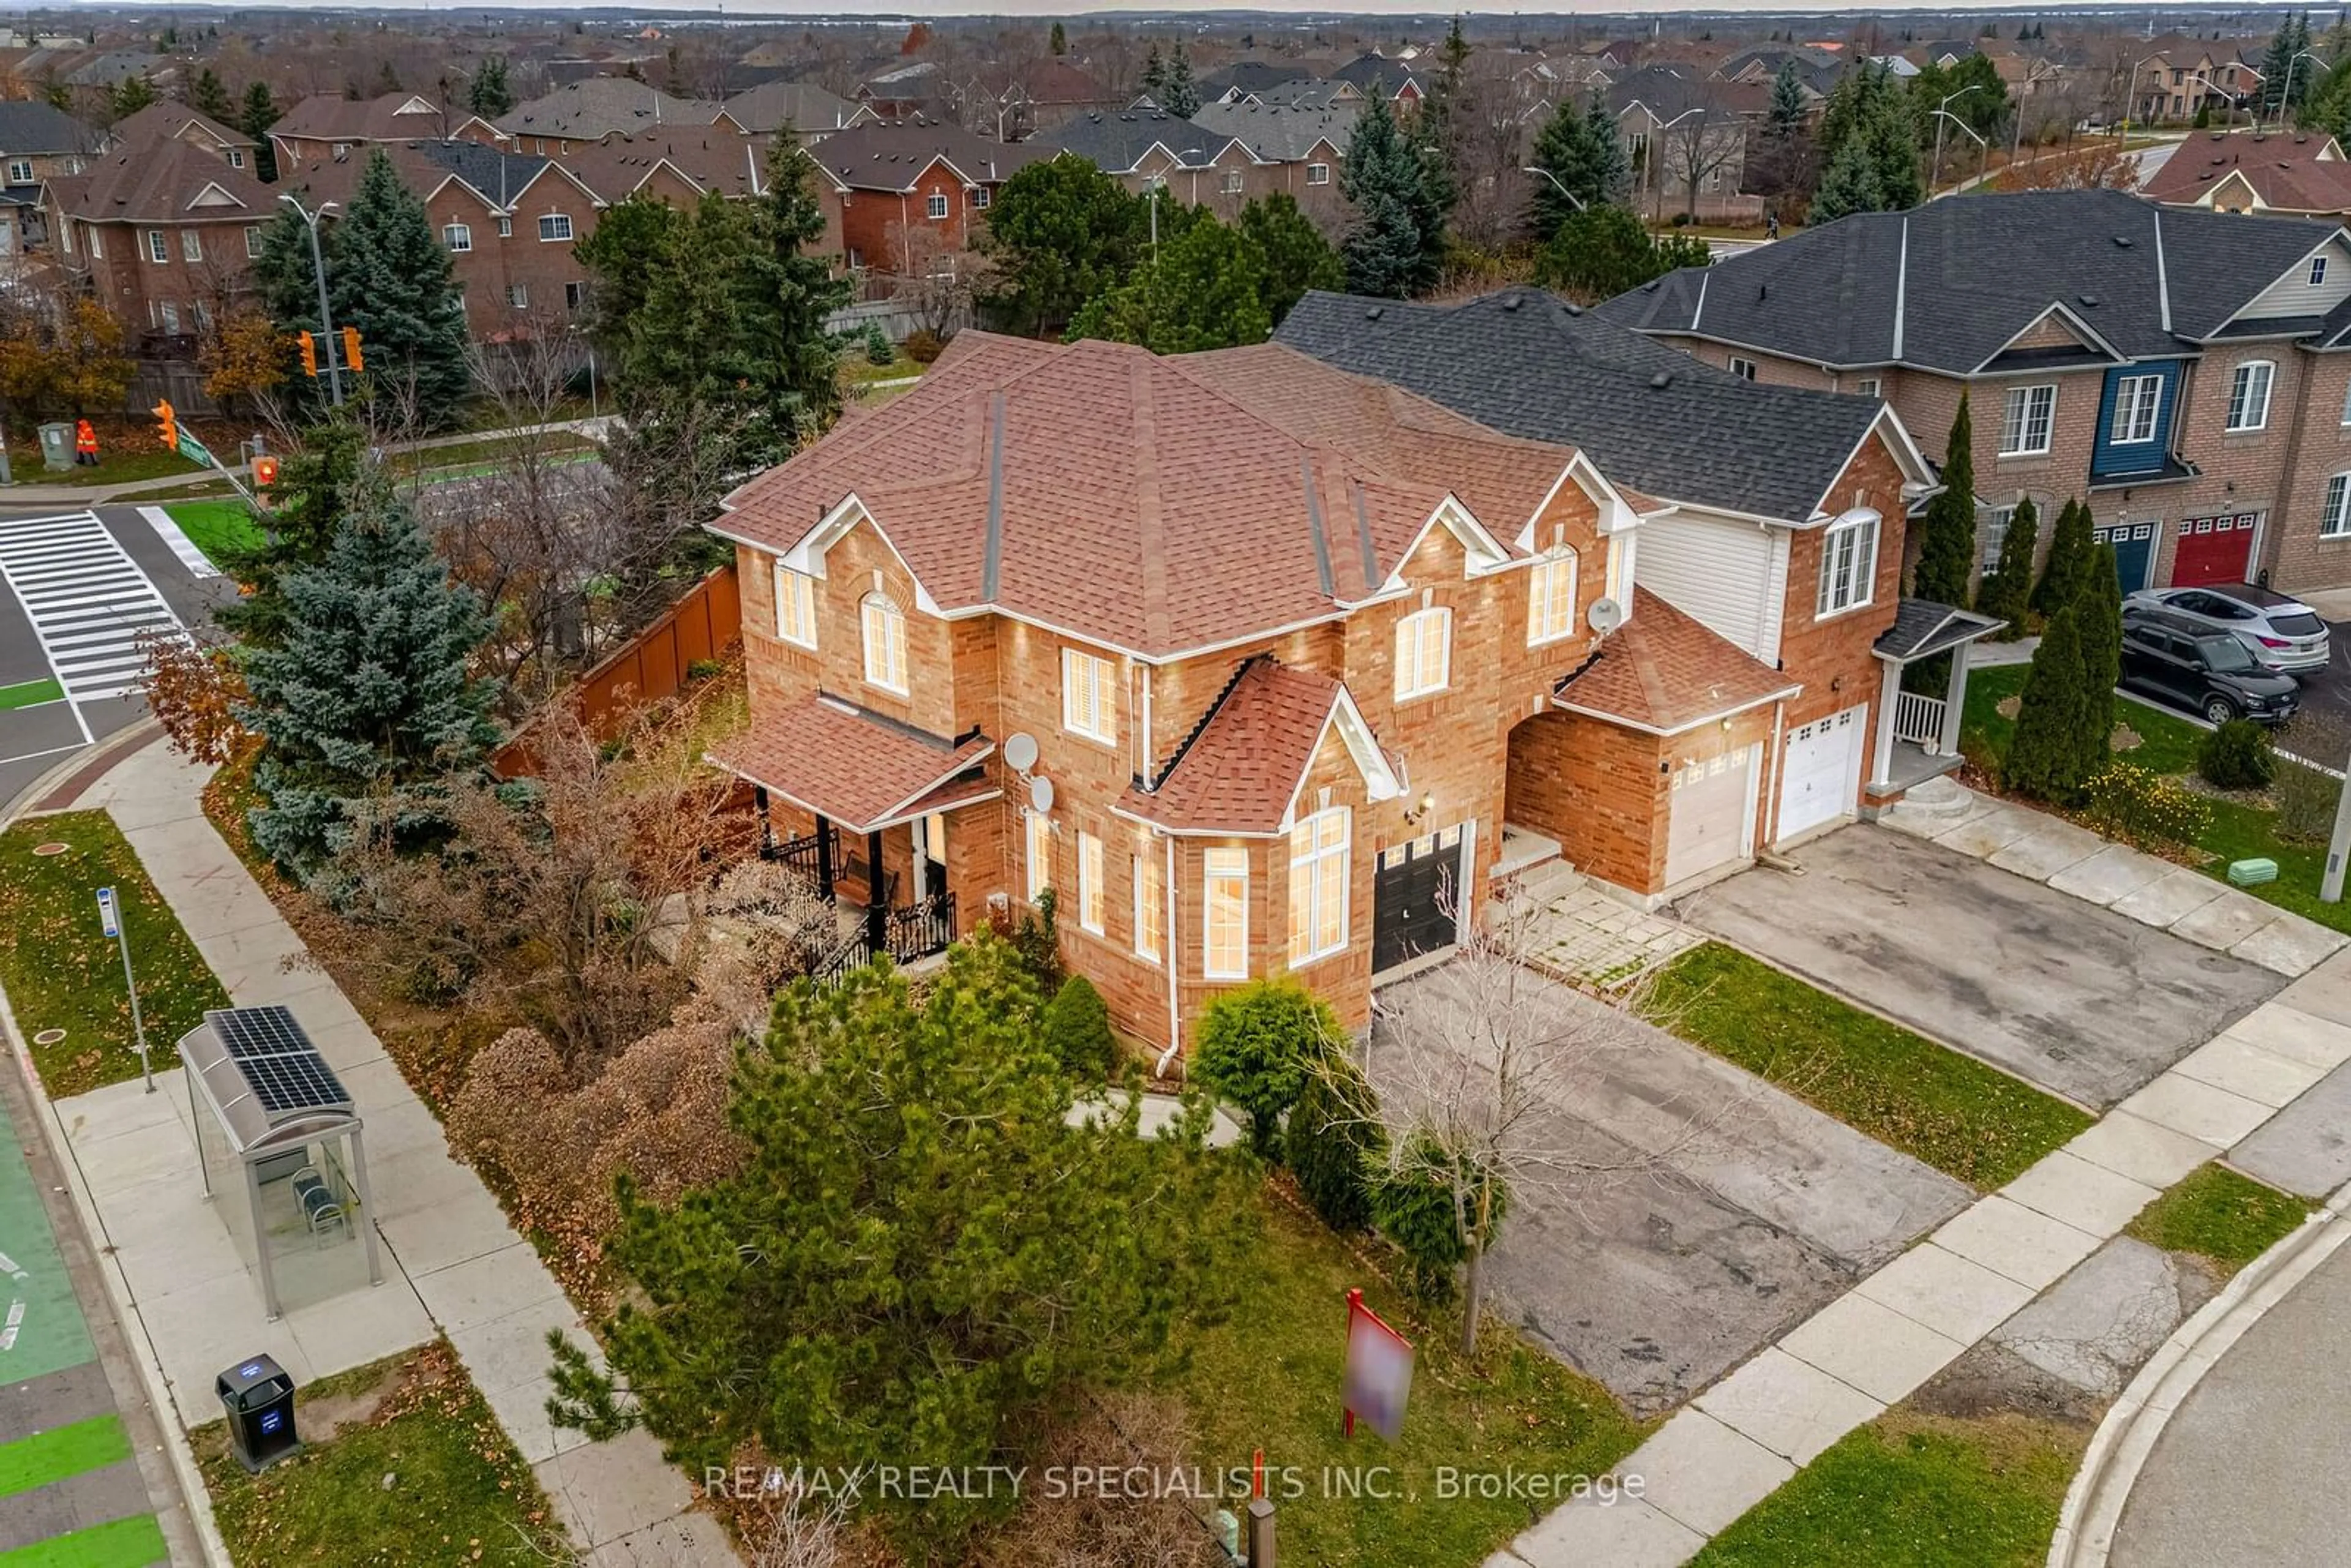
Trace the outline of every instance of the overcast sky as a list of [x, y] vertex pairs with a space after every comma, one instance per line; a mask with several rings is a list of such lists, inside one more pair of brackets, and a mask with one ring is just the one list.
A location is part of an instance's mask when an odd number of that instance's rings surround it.
[[[897, 16], [1068, 16], [1078, 15], [1065, 0], [995, 0], [980, 6], [965, 0], [895, 0], [889, 5], [845, 12], [839, 0], [730, 0], [710, 13], [730, 20], [776, 16], [824, 19], [860, 24]], [[1860, 16], [1902, 16], [1902, 10], [1867, 11], [1791, 8], [1783, 0], [1652, 0], [1643, 13], [1730, 12], [1816, 16], [1823, 35], [1841, 33]], [[1364, 16], [1448, 16], [1449, 10], [1432, 9], [1421, 0], [1363, 0], [1343, 9], [1280, 13], [1301, 26], [1313, 22], [1340, 24]], [[1562, 9], [1554, 5], [1514, 10], [1470, 10], [1464, 14], [1490, 23], [1508, 16], [1562, 21], [1568, 16], [1627, 17], [1628, 12], [1587, 5]], [[603, 24], [642, 14], [624, 8], [518, 1], [502, 9], [587, 16]], [[1207, 2], [1192, 5], [1150, 0], [1146, 3], [1088, 5], [1086, 12], [1162, 14], [1186, 12], [1233, 13], [1230, 5]], [[336, 9], [430, 10], [438, 13], [478, 13], [480, 6], [422, 4], [417, 0], [342, 0]], [[2016, 11], [2015, 0], [1950, 0], [1912, 12], [1939, 15], [1963, 10]], [[2146, 12], [2126, 9], [2097, 13], [2103, 20], [2144, 26]], [[239, 8], [298, 10], [317, 8], [266, 0], [240, 0]], [[2066, 15], [2089, 19], [2080, 12], [2069, 10]]]

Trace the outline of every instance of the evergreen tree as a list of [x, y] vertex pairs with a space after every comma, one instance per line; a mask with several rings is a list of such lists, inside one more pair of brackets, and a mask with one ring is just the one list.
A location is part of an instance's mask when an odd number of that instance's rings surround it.
[[2116, 720], [2116, 687], [2121, 676], [2121, 643], [2120, 591], [2113, 545], [2101, 542], [2093, 548], [2072, 605], [2084, 669], [2084, 726], [2079, 737], [2082, 751], [2080, 777], [2085, 781], [2105, 765], [2111, 754], [2111, 737]]
[[575, 246], [575, 254], [589, 274], [583, 328], [610, 364], [619, 366], [627, 351], [629, 329], [644, 302], [651, 283], [676, 239], [676, 230], [690, 216], [659, 197], [640, 191], [604, 209], [592, 233]]
[[[2258, 100], [2263, 116], [2275, 116], [2283, 109], [2303, 100], [2309, 78], [2295, 64], [2299, 54], [2309, 47], [2310, 40], [2306, 13], [2283, 17], [2268, 46], [2257, 87]], [[2287, 101], [2288, 76], [2293, 75], [2293, 103]]]
[[215, 72], [208, 67], [201, 70], [192, 90], [191, 104], [195, 110], [223, 124], [229, 124], [235, 118], [235, 107], [225, 85]]
[[1971, 419], [1969, 399], [1964, 391], [1947, 441], [1947, 454], [1940, 476], [1943, 488], [1929, 501], [1924, 519], [1922, 547], [1913, 573], [1912, 596], [1953, 607], [1969, 602], [1970, 579], [1976, 551], [1976, 497], [1973, 490]]
[[1176, 41], [1165, 75], [1162, 91], [1155, 100], [1165, 113], [1175, 118], [1187, 120], [1199, 111], [1201, 103], [1185, 45], [1180, 37]]
[[418, 414], [429, 426], [444, 427], [456, 422], [470, 390], [466, 323], [449, 254], [434, 235], [421, 201], [401, 181], [386, 154], [379, 148], [371, 153], [345, 214], [336, 223], [329, 277], [336, 326], [358, 328], [371, 381], [401, 388], [412, 383]]
[[1003, 183], [992, 203], [981, 244], [994, 264], [975, 301], [987, 323], [997, 330], [1036, 337], [1059, 336], [1085, 302], [1125, 279], [1142, 251], [1147, 228], [1145, 204], [1085, 158], [1066, 154], [1029, 163]]
[[1145, 94], [1164, 108], [1162, 98], [1166, 79], [1166, 66], [1155, 39], [1150, 44], [1144, 67], [1141, 75], [1141, 85]]
[[2062, 508], [2054, 524], [2041, 578], [2031, 597], [2031, 608], [2047, 616], [2074, 601], [2088, 569], [2093, 548], [2093, 522], [2089, 506], [2077, 499], [2069, 499]]
[[1067, 340], [1104, 339], [1139, 344], [1164, 355], [1261, 342], [1270, 335], [1273, 322], [1262, 298], [1265, 283], [1263, 260], [1246, 235], [1202, 211], [1172, 239], [1164, 238], [1156, 257], [1144, 260], [1128, 281], [1098, 296], [1080, 311], [1066, 333]]
[[275, 183], [277, 176], [275, 146], [267, 134], [280, 116], [266, 81], [257, 79], [248, 84], [235, 121], [236, 128], [257, 142], [256, 174], [265, 183]]
[[1358, 293], [1408, 298], [1432, 288], [1442, 272], [1446, 225], [1454, 193], [1429, 150], [1398, 126], [1385, 94], [1374, 92], [1359, 117], [1342, 173], [1341, 187], [1356, 214], [1343, 248], [1351, 287]]
[[2029, 497], [2018, 501], [2002, 538], [1996, 568], [1983, 578], [1975, 604], [1979, 612], [2002, 620], [2004, 626], [1995, 636], [2000, 641], [2015, 641], [2025, 633], [2024, 621], [2032, 591], [2033, 562], [2038, 535], [2037, 509]]
[[430, 810], [413, 791], [445, 771], [476, 766], [496, 735], [486, 716], [492, 690], [470, 676], [468, 661], [490, 631], [490, 621], [471, 590], [456, 586], [406, 507], [380, 501], [345, 521], [319, 565], [288, 570], [279, 580], [287, 619], [283, 645], [247, 649], [241, 660], [249, 695], [237, 717], [264, 745], [255, 781], [268, 803], [249, 813], [256, 843], [282, 866], [307, 879], [349, 837], [351, 808], [364, 796], [399, 830], [421, 827]]
[[1859, 135], [1886, 104], [1900, 95], [1888, 70], [1866, 60], [1837, 80], [1824, 104], [1817, 135], [1822, 156], [1832, 165], [1847, 142]]
[[1916, 121], [1908, 100], [1896, 94], [1882, 100], [1866, 127], [1865, 137], [1872, 156], [1881, 210], [1898, 212], [1918, 205], [1927, 193], [1919, 173], [1920, 159]]
[[507, 63], [505, 57], [493, 55], [481, 60], [467, 83], [466, 104], [471, 112], [486, 120], [494, 120], [511, 111], [517, 101], [508, 81]]
[[1584, 107], [1564, 98], [1555, 107], [1533, 142], [1530, 165], [1547, 173], [1531, 176], [1533, 231], [1538, 243], [1548, 241], [1581, 205], [1587, 208], [1621, 202], [1630, 183], [1629, 161], [1604, 107], [1596, 97]]
[[111, 112], [114, 119], [123, 119], [156, 102], [157, 96], [152, 83], [143, 76], [126, 76], [110, 93]]
[[1535, 258], [1534, 281], [1588, 304], [1610, 298], [1684, 266], [1708, 266], [1712, 255], [1703, 239], [1683, 232], [1654, 236], [1630, 210], [1617, 205], [1597, 205], [1570, 215]]
[[373, 88], [373, 95], [380, 97], [398, 93], [403, 90], [402, 81], [392, 61], [387, 57], [381, 65]]
[[852, 301], [852, 287], [814, 248], [824, 234], [824, 215], [817, 195], [817, 166], [797, 137], [786, 130], [773, 137], [766, 160], [766, 190], [756, 204], [754, 264], [747, 275], [746, 326], [764, 350], [762, 388], [765, 424], [772, 434], [776, 461], [828, 429], [840, 413], [837, 356], [827, 323], [832, 314]]
[[1050, 51], [1055, 57], [1064, 57], [1069, 50], [1063, 22], [1055, 19], [1050, 28], [1049, 44]]
[[1802, 130], [1807, 108], [1802, 82], [1792, 58], [1784, 62], [1774, 78], [1767, 115], [1767, 124], [1771, 134], [1782, 140], [1790, 139]]
[[304, 431], [300, 448], [282, 458], [266, 532], [259, 543], [234, 550], [221, 565], [246, 591], [214, 606], [214, 622], [245, 647], [281, 646], [288, 631], [288, 612], [279, 581], [287, 572], [321, 565], [346, 519], [370, 503], [381, 500], [382, 476], [367, 461], [366, 438], [348, 418], [334, 418]]
[[1830, 159], [1810, 205], [1810, 222], [1816, 225], [1855, 214], [1886, 210], [1885, 196], [1877, 177], [1876, 163], [1865, 139], [1851, 136]]
[[1444, 150], [1449, 160], [1456, 156], [1460, 127], [1456, 123], [1466, 83], [1466, 68], [1471, 52], [1462, 30], [1460, 15], [1456, 12], [1438, 52], [1439, 68], [1421, 111], [1431, 140]]
[[[2096, 722], [2089, 699], [2089, 682], [2074, 608], [2068, 605], [2051, 617], [2032, 657], [2020, 697], [2016, 725], [2002, 768], [2002, 783], [2009, 788], [2060, 805], [2076, 800], [2085, 781], [2084, 734]], [[2102, 742], [2108, 731], [2095, 731]]]
[[1339, 290], [1346, 287], [1345, 265], [1339, 254], [1288, 193], [1276, 193], [1249, 201], [1238, 216], [1238, 226], [1254, 249], [1262, 275], [1260, 297], [1272, 327], [1277, 327], [1306, 292], [1312, 289]]

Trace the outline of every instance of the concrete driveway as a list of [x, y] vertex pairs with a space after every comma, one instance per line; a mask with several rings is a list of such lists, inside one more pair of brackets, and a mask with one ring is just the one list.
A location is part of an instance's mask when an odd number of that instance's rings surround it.
[[1802, 876], [1759, 867], [1695, 894], [1680, 906], [1688, 921], [1785, 968], [2083, 1104], [2103, 1110], [2135, 1091], [2283, 987], [2284, 977], [2194, 944], [1938, 845], [1866, 825], [1842, 829], [1795, 852]]
[[[1567, 1153], [1584, 1173], [1521, 1182], [1487, 1273], [1497, 1305], [1534, 1339], [1646, 1416], [1677, 1406], [1967, 1204], [1974, 1196], [1963, 1184], [1880, 1145], [1738, 1069], [1646, 1025], [1624, 1019], [1619, 1048], [1577, 1052], [1562, 1071], [1537, 1079], [1526, 1137], [1535, 1147]], [[1447, 967], [1384, 989], [1370, 1047], [1370, 1071], [1386, 1096], [1408, 1075], [1402, 1058], [1429, 1038], [1424, 1030], [1400, 1035], [1392, 1009], [1412, 1018], [1450, 1005]], [[1610, 1009], [1529, 972], [1517, 1002], [1554, 1038]]]

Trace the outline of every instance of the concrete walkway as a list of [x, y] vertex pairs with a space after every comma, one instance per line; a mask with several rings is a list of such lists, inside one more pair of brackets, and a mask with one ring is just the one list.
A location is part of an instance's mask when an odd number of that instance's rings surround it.
[[1618, 1466], [1619, 1475], [1644, 1477], [1644, 1496], [1604, 1504], [1583, 1499], [1555, 1511], [1489, 1559], [1488, 1568], [1665, 1568], [1683, 1563], [1838, 1439], [1912, 1392], [2085, 1261], [2165, 1188], [2233, 1148], [2351, 1057], [2351, 954], [2337, 954], [2132, 1095], [2101, 1121], [1996, 1193], [1984, 1197], [1699, 1396]]
[[257, 1349], [274, 1354], [301, 1383], [447, 1335], [590, 1565], [733, 1563], [736, 1560], [715, 1521], [691, 1512], [688, 1483], [643, 1432], [601, 1446], [551, 1427], [545, 1414], [549, 1330], [593, 1343], [562, 1291], [471, 1169], [452, 1157], [438, 1123], [415, 1097], [365, 1023], [201, 812], [197, 796], [210, 770], [191, 766], [157, 743], [123, 758], [75, 803], [108, 810], [235, 1004], [289, 1006], [352, 1094], [364, 1123], [377, 1228], [388, 1251], [384, 1282], [267, 1320], [257, 1288], [195, 1176], [201, 1167], [182, 1072], [158, 1072], [155, 1095], [126, 1082], [55, 1103], [80, 1187], [110, 1248], [110, 1286], [162, 1373], [180, 1426], [191, 1428], [216, 1417], [212, 1375]]

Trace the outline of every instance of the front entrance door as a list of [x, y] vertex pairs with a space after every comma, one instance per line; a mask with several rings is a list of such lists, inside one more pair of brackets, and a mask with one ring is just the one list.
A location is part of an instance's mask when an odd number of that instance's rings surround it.
[[1380, 852], [1375, 874], [1373, 964], [1374, 973], [1387, 970], [1416, 956], [1454, 946], [1458, 940], [1457, 914], [1465, 891], [1461, 870], [1463, 830], [1458, 825]]
[[943, 892], [946, 886], [945, 818], [943, 813], [935, 812], [914, 820], [909, 825], [913, 844], [914, 898], [917, 900]]
[[2120, 591], [2126, 595], [2149, 585], [2158, 523], [2140, 521], [2102, 525], [2094, 528], [2094, 541], [2114, 545]]
[[2260, 514], [2248, 513], [2186, 519], [2179, 524], [2171, 578], [2172, 586], [2197, 586], [2237, 583], [2250, 580], [2249, 565]]

